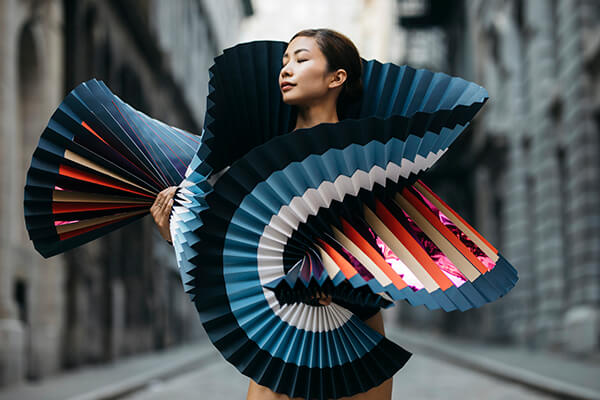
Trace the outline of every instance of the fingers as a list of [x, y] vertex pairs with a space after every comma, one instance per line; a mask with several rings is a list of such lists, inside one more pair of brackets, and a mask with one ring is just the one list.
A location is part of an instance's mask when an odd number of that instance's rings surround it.
[[323, 299], [319, 299], [319, 303], [324, 306], [326, 306], [330, 305], [332, 301], [330, 296], [327, 296], [329, 297]]
[[316, 296], [315, 296], [319, 301], [320, 304], [326, 306], [330, 305], [332, 301], [332, 296], [330, 295], [325, 295], [325, 294], [321, 292], [317, 292]]
[[163, 203], [161, 203], [161, 212], [168, 215], [170, 214], [172, 207], [174, 203], [174, 198], [176, 191], [177, 187], [172, 187], [172, 190], [168, 191], [166, 195]]
[[161, 206], [163, 201], [164, 201], [164, 195], [165, 191], [164, 190], [160, 192], [159, 192], [153, 203], [151, 207], [151, 211], [160, 209]]
[[165, 220], [170, 214], [171, 209], [174, 203], [174, 196], [178, 188], [174, 186], [165, 189], [159, 192], [155, 200], [150, 209], [150, 212], [153, 217], [155, 221], [159, 226], [164, 224]]
[[162, 196], [159, 204], [157, 213], [159, 218], [164, 221], [169, 219], [173, 204], [174, 204], [174, 196], [176, 192], [176, 187], [172, 187], [173, 190], [167, 189], [166, 193]]
[[161, 225], [167, 224], [170, 218], [172, 207], [174, 203], [174, 199], [172, 198], [171, 198], [162, 205], [158, 213], [158, 217]]
[[176, 192], [177, 188], [178, 187], [169, 187], [159, 192], [151, 208], [157, 209], [158, 210], [162, 209], [167, 206], [168, 201], [173, 198]]
[[170, 216], [172, 208], [174, 204], [174, 198], [177, 188], [173, 186], [160, 191], [150, 209], [150, 212], [155, 222], [162, 237], [169, 241], [171, 240], [170, 229]]
[[172, 190], [169, 191], [166, 196], [164, 207], [168, 209], [170, 211], [171, 208], [174, 202], [174, 197], [176, 193], [177, 189], [177, 187], [172, 187]]

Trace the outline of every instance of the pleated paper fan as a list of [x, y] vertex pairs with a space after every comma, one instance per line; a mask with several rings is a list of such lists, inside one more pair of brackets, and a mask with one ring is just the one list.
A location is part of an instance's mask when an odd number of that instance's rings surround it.
[[[88, 242], [147, 214], [158, 192], [169, 186], [179, 186], [171, 219], [171, 233], [184, 288], [193, 301], [211, 341], [236, 368], [260, 384], [293, 397], [328, 399], [362, 393], [392, 377], [412, 354], [370, 328], [344, 304], [386, 308], [403, 299], [412, 305], [463, 311], [495, 300], [513, 288], [518, 275], [502, 255], [418, 178], [439, 159], [487, 100], [487, 91], [476, 84], [446, 74], [363, 60], [363, 98], [343, 109], [341, 122], [290, 132], [295, 123], [295, 109], [283, 103], [277, 80], [286, 43], [263, 41], [242, 44], [224, 51], [209, 71], [209, 93], [202, 137], [197, 137], [144, 115], [117, 98], [102, 82], [92, 80], [79, 85], [63, 101], [50, 120], [33, 155], [25, 189], [25, 217], [28, 234], [39, 252], [46, 258]], [[335, 301], [329, 306], [317, 305], [316, 292], [331, 294]], [[224, 171], [213, 187], [207, 180], [213, 171]]]
[[[477, 307], [504, 295], [516, 282], [516, 271], [489, 245], [483, 254], [495, 262], [492, 269], [479, 269], [467, 263], [480, 255], [482, 238], [416, 178], [440, 158], [488, 98], [484, 88], [455, 77], [370, 61], [363, 64], [364, 92], [363, 99], [346, 110], [348, 117], [335, 124], [326, 123], [289, 133], [277, 132], [271, 137], [259, 137], [257, 126], [289, 127], [291, 113], [268, 88], [278, 77], [271, 74], [275, 61], [280, 62], [283, 46], [275, 42], [257, 42], [227, 49], [228, 65], [245, 54], [252, 63], [243, 91], [229, 81], [213, 79], [232, 65], [212, 66], [210, 114], [215, 116], [229, 108], [229, 118], [221, 127], [213, 121], [208, 142], [212, 155], [223, 155], [207, 163], [217, 171], [233, 162], [210, 191], [197, 189], [191, 174], [185, 181], [170, 225], [185, 286], [196, 306], [209, 337], [226, 359], [245, 375], [279, 393], [306, 398], [337, 398], [364, 392], [388, 379], [409, 360], [411, 353], [378, 334], [347, 309], [333, 302], [330, 306], [317, 306], [311, 295], [316, 288], [363, 305], [389, 306], [395, 300], [406, 299], [410, 304], [450, 310]], [[420, 268], [428, 273], [416, 273], [426, 284], [419, 294], [387, 261], [384, 251], [403, 247], [411, 246], [413, 259], [405, 261], [407, 272]], [[451, 219], [421, 230], [422, 236], [443, 230], [443, 240], [430, 241], [449, 253], [432, 251], [418, 235], [423, 216], [430, 218], [437, 207], [440, 218]], [[227, 150], [239, 135], [254, 137], [253, 147], [232, 155]], [[403, 200], [418, 190], [421, 197], [409, 198], [413, 208], [419, 203], [418, 212], [403, 217]], [[450, 287], [448, 271], [465, 276], [460, 289]], [[458, 263], [444, 268], [427, 257], [440, 255]], [[267, 93], [270, 100], [280, 104], [250, 102], [252, 96]], [[377, 235], [391, 242], [387, 249], [371, 246]], [[376, 224], [368, 214], [367, 208], [386, 223]], [[456, 253], [449, 250], [448, 242], [460, 247], [459, 241], [464, 244]], [[221, 89], [237, 96], [218, 96]], [[219, 99], [227, 99], [227, 107], [218, 103]], [[365, 230], [372, 229], [371, 244]], [[243, 95], [250, 86], [254, 95]], [[395, 219], [387, 218], [385, 212], [394, 213]], [[406, 254], [394, 254], [402, 262]], [[413, 229], [401, 231], [399, 226]]]
[[[62, 102], [49, 121], [34, 152], [26, 181], [24, 202], [26, 226], [30, 237], [39, 253], [45, 257], [53, 256], [92, 240], [146, 215], [158, 192], [166, 187], [179, 185], [193, 156], [208, 151], [205, 145], [200, 149], [200, 138], [151, 118], [129, 106], [112, 93], [101, 81], [91, 80], [77, 86]], [[202, 166], [196, 165], [198, 171]]]
[[[264, 285], [274, 291], [279, 303], [309, 302], [320, 292], [345, 302], [373, 306], [387, 307], [391, 301], [406, 300], [412, 305], [424, 305], [430, 309], [458, 310], [463, 311], [494, 301], [508, 292], [517, 282], [517, 272], [487, 241], [423, 183], [418, 181], [413, 185], [403, 188], [391, 196], [378, 190], [378, 197], [367, 191], [357, 198], [350, 198], [338, 205], [344, 208], [337, 214], [329, 211], [310, 216], [304, 225], [316, 225], [322, 228], [313, 234], [312, 241], [321, 257], [312, 257], [313, 250], [309, 247], [300, 262], [284, 275]], [[288, 240], [286, 247], [296, 240], [297, 229]], [[333, 240], [337, 243], [337, 249], [330, 245]]]
[[[266, 142], [272, 138], [291, 131], [294, 127], [296, 113], [295, 108], [283, 102], [278, 82], [278, 76], [281, 69], [282, 58], [287, 43], [275, 41], [255, 41], [237, 45], [224, 51], [215, 61], [209, 70], [209, 94], [207, 100], [204, 140], [211, 150], [206, 161], [216, 172], [225, 168], [257, 146]], [[360, 119], [367, 118], [386, 119], [400, 116], [411, 117], [410, 123], [417, 129], [428, 125], [433, 131], [445, 127], [453, 128], [457, 124], [465, 126], [473, 117], [487, 100], [487, 92], [480, 86], [460, 78], [421, 69], [362, 59], [364, 96], [359, 100], [350, 104], [343, 110], [340, 119]]]

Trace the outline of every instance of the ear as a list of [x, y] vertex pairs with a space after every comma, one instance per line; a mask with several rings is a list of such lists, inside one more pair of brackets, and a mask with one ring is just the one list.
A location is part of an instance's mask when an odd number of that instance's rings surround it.
[[328, 87], [332, 89], [337, 87], [341, 87], [346, 80], [347, 78], [347, 74], [345, 70], [343, 69], [339, 69], [331, 73], [330, 81]]

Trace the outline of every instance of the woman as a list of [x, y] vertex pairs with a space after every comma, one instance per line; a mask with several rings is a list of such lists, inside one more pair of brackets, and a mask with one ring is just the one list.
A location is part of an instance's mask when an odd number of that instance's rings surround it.
[[[356, 47], [346, 36], [328, 29], [311, 29], [298, 32], [292, 37], [283, 56], [279, 80], [283, 102], [297, 107], [297, 117], [294, 130], [312, 127], [321, 123], [337, 123], [345, 105], [361, 96], [362, 92], [361, 74], [362, 62]], [[151, 209], [151, 213], [157, 224], [161, 235], [170, 242], [169, 219], [176, 188], [169, 188], [159, 193]], [[378, 308], [367, 308], [357, 307], [346, 304], [339, 304], [355, 312], [368, 326], [385, 336], [382, 315]], [[391, 399], [392, 387], [392, 377], [380, 385], [366, 392], [350, 397], [352, 399]], [[275, 392], [250, 380], [247, 399], [290, 399], [286, 396]], [[320, 297], [319, 303], [326, 305], [331, 304], [331, 297]]]

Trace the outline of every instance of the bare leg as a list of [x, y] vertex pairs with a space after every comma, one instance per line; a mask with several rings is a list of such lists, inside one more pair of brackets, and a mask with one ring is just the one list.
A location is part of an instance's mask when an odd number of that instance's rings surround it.
[[259, 385], [250, 378], [247, 399], [248, 400], [290, 400], [290, 397], [285, 395], [276, 393], [264, 386]]
[[[339, 400], [391, 400], [393, 379], [389, 378], [380, 385], [371, 389], [367, 392], [358, 394], [350, 397], [345, 397]], [[250, 380], [247, 397], [247, 400], [290, 400], [290, 397], [282, 394], [275, 393], [268, 388], [260, 385], [251, 380]], [[365, 321], [368, 326], [385, 336], [383, 317], [380, 310], [377, 314]], [[303, 398], [295, 398], [291, 400], [300, 400]]]
[[[393, 378], [389, 378], [388, 380], [364, 393], [361, 393], [354, 396], [341, 398], [340, 400], [391, 400], [392, 396], [392, 390]], [[373, 316], [365, 321], [368, 326], [384, 336], [385, 336], [384, 323], [381, 311], [379, 311]]]

